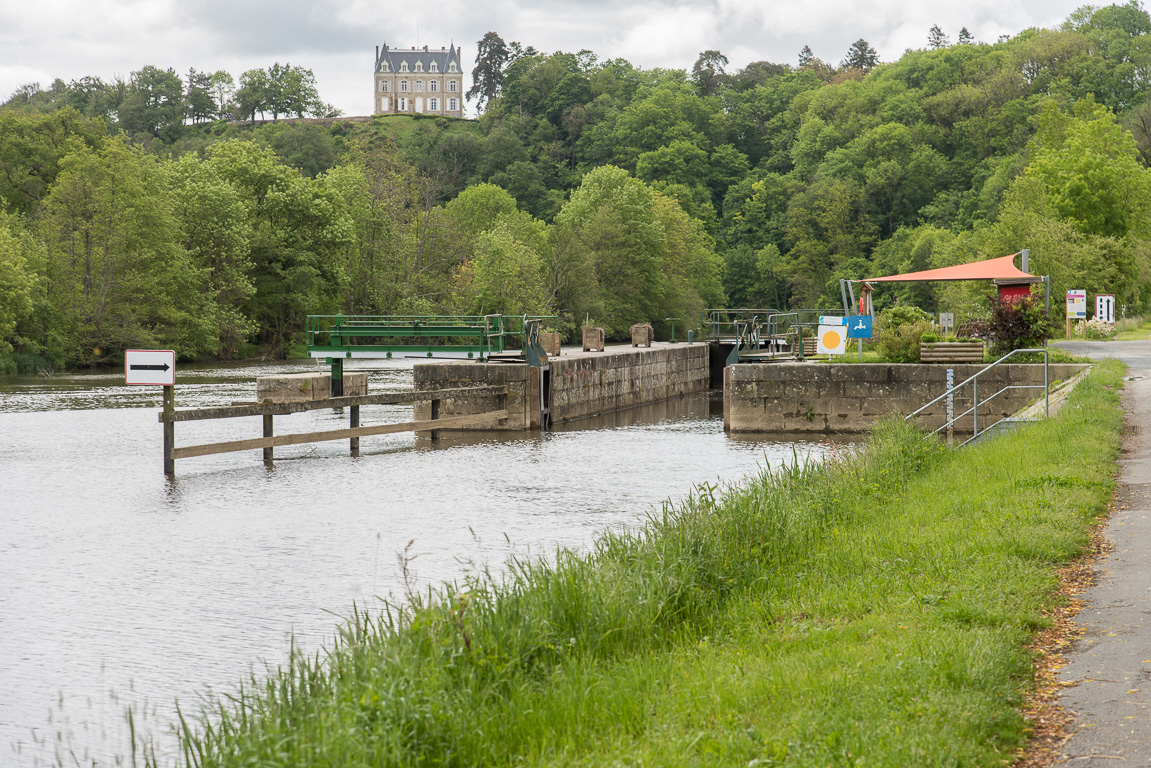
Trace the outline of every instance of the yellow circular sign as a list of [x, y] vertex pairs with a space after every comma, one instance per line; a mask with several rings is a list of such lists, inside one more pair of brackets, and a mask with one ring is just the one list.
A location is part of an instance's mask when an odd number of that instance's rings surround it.
[[840, 333], [833, 331], [828, 331], [823, 335], [822, 342], [823, 346], [827, 348], [835, 348], [839, 346], [841, 339]]

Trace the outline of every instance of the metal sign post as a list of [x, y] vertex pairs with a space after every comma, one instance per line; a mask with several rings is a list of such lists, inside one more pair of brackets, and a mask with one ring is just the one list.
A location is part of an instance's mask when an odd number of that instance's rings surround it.
[[171, 350], [125, 350], [125, 385], [162, 386], [163, 422], [163, 461], [165, 474], [170, 476], [174, 474], [174, 414], [175, 352]]

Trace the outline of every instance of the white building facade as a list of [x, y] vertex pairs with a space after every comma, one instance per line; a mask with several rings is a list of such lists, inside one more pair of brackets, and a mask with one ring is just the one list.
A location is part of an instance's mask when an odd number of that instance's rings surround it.
[[382, 50], [377, 46], [374, 80], [374, 114], [432, 114], [463, 118], [463, 75], [460, 59], [460, 50], [452, 44], [449, 48], [431, 49], [427, 45], [420, 48], [390, 48], [385, 44]]

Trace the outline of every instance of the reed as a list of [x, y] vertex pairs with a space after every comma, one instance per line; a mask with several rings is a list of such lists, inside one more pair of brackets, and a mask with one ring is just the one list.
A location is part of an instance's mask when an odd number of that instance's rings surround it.
[[1009, 763], [1027, 734], [1017, 706], [1032, 680], [1027, 644], [1056, 598], [1056, 570], [1082, 552], [1111, 495], [1121, 421], [1118, 402], [1122, 365], [1098, 365], [1058, 417], [961, 450], [951, 451], [902, 423], [885, 423], [858, 449], [840, 453], [817, 465], [792, 461], [728, 490], [703, 485], [683, 504], [662, 506], [640, 530], [606, 532], [586, 554], [562, 550], [545, 559], [515, 561], [499, 579], [485, 574], [372, 611], [356, 609], [323, 653], [293, 653], [286, 666], [250, 680], [206, 711], [177, 723], [184, 763], [191, 766], [766, 765], [988, 765]]

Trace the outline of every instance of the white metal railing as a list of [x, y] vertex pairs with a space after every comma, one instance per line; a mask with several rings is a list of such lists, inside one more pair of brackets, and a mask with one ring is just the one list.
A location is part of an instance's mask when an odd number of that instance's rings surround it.
[[[972, 436], [959, 445], [962, 446], [979, 436], [979, 407], [986, 404], [1004, 392], [1014, 389], [1044, 389], [1044, 418], [1049, 415], [1050, 380], [1049, 371], [1049, 352], [1047, 347], [1013, 350], [962, 382], [950, 387], [942, 394], [906, 416], [904, 420], [911, 420], [933, 405], [953, 395], [957, 391], [969, 384], [972, 386], [972, 407], [960, 414], [951, 416], [944, 424], [935, 430], [932, 434], [951, 428], [961, 419], [971, 413], [973, 432]], [[1014, 355], [1022, 353], [1037, 353], [1044, 354], [1044, 385], [1008, 385], [980, 402], [978, 394], [978, 378], [988, 371], [996, 367]], [[994, 428], [1005, 419], [1001, 418], [983, 429], [983, 433]]]

